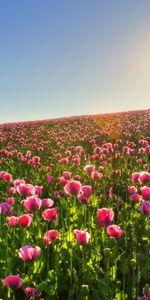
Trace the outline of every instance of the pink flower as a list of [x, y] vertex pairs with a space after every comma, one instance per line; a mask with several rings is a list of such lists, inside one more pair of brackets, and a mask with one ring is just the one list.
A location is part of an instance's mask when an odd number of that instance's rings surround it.
[[47, 182], [48, 184], [52, 184], [54, 181], [54, 176], [48, 175], [47, 178]]
[[41, 295], [41, 293], [38, 293], [36, 289], [31, 287], [28, 287], [24, 289], [25, 295], [30, 298], [30, 297], [39, 298]]
[[84, 196], [88, 198], [92, 195], [92, 186], [88, 185], [83, 186], [81, 187], [81, 191]]
[[15, 290], [19, 289], [22, 285], [23, 284], [23, 280], [21, 279], [19, 275], [10, 275], [6, 277], [3, 281], [3, 285], [6, 286], [10, 287], [11, 289]]
[[140, 174], [139, 172], [134, 172], [132, 175], [132, 182], [135, 182], [133, 183], [137, 182], [138, 182], [138, 181]]
[[63, 172], [63, 176], [66, 180], [70, 180], [71, 178], [71, 173], [69, 171], [65, 171]]
[[52, 229], [47, 232], [47, 236], [51, 239], [57, 239], [55, 238], [59, 237], [59, 232], [57, 231], [58, 230]]
[[14, 216], [12, 216], [8, 218], [7, 222], [9, 227], [14, 227], [18, 224], [19, 218]]
[[96, 171], [92, 171], [91, 176], [91, 177], [93, 180], [97, 180], [101, 178], [102, 176], [102, 174], [100, 172]]
[[147, 215], [150, 215], [150, 201], [143, 201], [140, 207], [141, 212]]
[[42, 199], [42, 203], [41, 207], [44, 208], [48, 208], [53, 206], [54, 205], [54, 201], [52, 199], [46, 198], [47, 199]]
[[32, 196], [23, 201], [23, 206], [29, 211], [35, 211], [40, 209], [42, 204], [42, 203], [41, 199], [36, 196]]
[[25, 197], [25, 198], [31, 195], [32, 193], [33, 185], [29, 184], [21, 183], [18, 185], [17, 186], [17, 192], [21, 195]]
[[6, 203], [11, 204], [9, 205], [13, 205], [15, 201], [13, 197], [9, 197], [6, 199]]
[[1, 202], [3, 203], [0, 203], [0, 214], [5, 215], [10, 214], [11, 210], [11, 205], [5, 202]]
[[43, 186], [34, 186], [32, 190], [32, 195], [37, 195], [35, 196], [41, 197], [42, 195], [43, 190]]
[[150, 200], [150, 187], [145, 186], [140, 189], [141, 190], [142, 198], [145, 200]]
[[123, 235], [123, 231], [119, 226], [115, 225], [111, 225], [107, 227], [107, 233], [108, 233], [110, 237], [118, 238], [122, 236]]
[[13, 181], [14, 188], [15, 187], [16, 187], [21, 184], [23, 184], [21, 183], [25, 184], [25, 180], [23, 179], [17, 179]]
[[52, 243], [52, 240], [58, 238], [59, 236], [59, 232], [57, 230], [53, 229], [51, 230], [50, 230], [46, 233], [44, 235], [43, 240], [44, 244], [48, 245]]
[[88, 203], [90, 200], [91, 199], [87, 197], [83, 194], [79, 194], [77, 197], [78, 200], [83, 203]]
[[31, 224], [33, 219], [33, 215], [31, 214], [22, 214], [24, 215], [20, 215], [19, 220], [19, 224], [20, 222], [21, 227], [29, 227]]
[[90, 174], [95, 170], [95, 166], [93, 165], [87, 165], [84, 167], [84, 171]]
[[16, 192], [16, 191], [15, 187], [12, 187], [8, 190], [9, 194], [15, 194]]
[[106, 227], [110, 225], [114, 217], [114, 212], [112, 210], [105, 208], [101, 208], [103, 209], [99, 209], [97, 210], [98, 214], [97, 218], [98, 220], [99, 225], [103, 226], [101, 227]]
[[135, 202], [136, 203], [137, 203], [141, 200], [141, 196], [138, 194], [136, 193], [131, 195], [131, 200]]
[[130, 195], [134, 194], [138, 191], [137, 190], [135, 186], [130, 186], [129, 188], [128, 186], [128, 191]]
[[65, 185], [64, 189], [65, 193], [66, 193], [71, 196], [76, 196], [80, 193], [81, 187], [81, 183], [78, 181], [73, 180], [69, 182]]
[[12, 180], [12, 175], [9, 173], [5, 171], [0, 175], [0, 177], [4, 180], [2, 181], [10, 182], [8, 183], [12, 182], [13, 178]]
[[41, 248], [37, 246], [35, 247], [30, 246], [32, 245], [26, 245], [22, 247], [19, 250], [18, 254], [20, 258], [24, 261], [30, 261], [35, 259], [40, 256], [41, 252]]
[[145, 171], [141, 172], [139, 177], [138, 180], [140, 184], [144, 184], [150, 182], [150, 173], [149, 173]]
[[57, 218], [57, 209], [55, 208], [50, 208], [52, 209], [47, 209], [43, 211], [42, 216], [44, 220], [49, 220], [47, 221], [51, 222]]
[[90, 237], [89, 233], [87, 231], [87, 229], [86, 229], [83, 231], [76, 229], [75, 228], [74, 233], [76, 237], [76, 239], [79, 245], [87, 245], [89, 243]]

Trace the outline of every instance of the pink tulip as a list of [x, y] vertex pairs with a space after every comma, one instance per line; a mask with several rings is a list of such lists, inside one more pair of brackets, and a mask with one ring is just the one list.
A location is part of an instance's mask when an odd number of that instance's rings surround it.
[[147, 215], [150, 215], [150, 201], [143, 201], [140, 207], [141, 212]]
[[55, 208], [50, 208], [52, 209], [47, 209], [43, 211], [42, 216], [44, 220], [49, 220], [47, 221], [51, 222], [57, 218], [57, 209]]
[[31, 195], [32, 193], [33, 185], [29, 184], [20, 183], [17, 187], [17, 192], [21, 195], [26, 198], [27, 197]]
[[9, 197], [6, 199], [6, 203], [11, 204], [9, 205], [13, 205], [15, 202], [15, 201], [13, 197]]
[[47, 182], [48, 184], [52, 184], [54, 181], [54, 176], [48, 175], [47, 178]]
[[23, 280], [21, 279], [19, 275], [10, 275], [6, 277], [3, 281], [3, 285], [6, 286], [10, 287], [11, 289], [15, 290], [19, 289], [22, 285], [23, 284]]
[[107, 233], [108, 233], [110, 237], [118, 238], [122, 236], [123, 235], [123, 231], [119, 226], [115, 225], [111, 225], [107, 227]]
[[32, 222], [33, 218], [33, 215], [31, 214], [22, 214], [24, 215], [20, 215], [19, 220], [19, 224], [20, 222], [21, 227], [25, 227], [25, 228], [30, 226]]
[[26, 245], [22, 247], [19, 250], [18, 254], [20, 258], [24, 261], [28, 261], [35, 260], [36, 258], [40, 256], [41, 252], [41, 248], [37, 246], [35, 247], [30, 246], [32, 245]]
[[92, 186], [88, 185], [83, 186], [81, 187], [81, 191], [84, 196], [88, 198], [92, 195]]
[[96, 171], [92, 171], [91, 176], [91, 177], [93, 180], [97, 180], [101, 178], [102, 176], [102, 174], [100, 172]]
[[14, 227], [18, 224], [19, 218], [14, 216], [12, 216], [8, 218], [7, 222], [9, 227]]
[[38, 293], [36, 289], [31, 287], [28, 287], [24, 289], [25, 294], [28, 298], [33, 297], [35, 298], [33, 299], [37, 298], [40, 298], [41, 294], [42, 293]]
[[41, 197], [42, 195], [43, 190], [43, 186], [34, 186], [32, 190], [32, 195], [37, 195], [35, 196]]
[[23, 206], [29, 211], [36, 211], [40, 209], [42, 204], [42, 203], [41, 199], [36, 196], [32, 196], [23, 201]]
[[23, 184], [21, 183], [25, 184], [25, 180], [23, 179], [17, 179], [13, 181], [14, 188], [15, 187], [16, 187], [21, 184]]
[[48, 208], [53, 206], [54, 205], [54, 201], [52, 199], [46, 198], [47, 199], [42, 199], [42, 203], [41, 207], [44, 208]]
[[150, 173], [149, 173], [145, 171], [144, 171], [142, 172], [141, 172], [139, 177], [138, 180], [140, 184], [145, 184], [149, 182], [150, 182]]
[[5, 202], [1, 202], [3, 203], [0, 203], [0, 213], [1, 215], [5, 215], [10, 214], [11, 210], [11, 205]]
[[86, 229], [83, 231], [76, 229], [75, 228], [74, 233], [76, 237], [76, 239], [79, 245], [87, 245], [89, 243], [90, 237], [89, 233], [87, 231], [87, 229]]
[[64, 189], [65, 193], [66, 193], [71, 196], [76, 196], [80, 193], [81, 187], [81, 183], [79, 181], [71, 180], [73, 181], [69, 181], [65, 186]]
[[79, 194], [77, 197], [78, 200], [83, 203], [88, 203], [90, 200], [91, 199], [87, 197], [83, 194]]
[[64, 171], [63, 174], [63, 178], [64, 176], [65, 180], [70, 180], [71, 178], [71, 173], [68, 171]]
[[90, 174], [95, 170], [95, 166], [93, 165], [87, 165], [84, 167], [84, 171]]
[[135, 186], [130, 186], [129, 188], [128, 186], [128, 191], [130, 195], [137, 193], [137, 190]]
[[138, 182], [138, 181], [140, 174], [139, 172], [134, 172], [132, 175], [132, 182], [135, 182], [133, 183], [137, 182]]
[[11, 183], [9, 182], [12, 182], [13, 178], [12, 180], [12, 175], [9, 173], [4, 171], [4, 173], [1, 173], [0, 177], [1, 177], [3, 181]]
[[141, 190], [142, 198], [145, 200], [150, 200], [150, 187], [145, 186], [140, 189]]
[[108, 227], [111, 223], [114, 217], [114, 212], [112, 210], [105, 208], [101, 208], [103, 209], [99, 209], [97, 210], [98, 214], [97, 218], [98, 220], [99, 225], [101, 225], [103, 227]]
[[141, 200], [141, 196], [138, 194], [136, 193], [131, 195], [131, 200], [136, 203], [137, 203]]

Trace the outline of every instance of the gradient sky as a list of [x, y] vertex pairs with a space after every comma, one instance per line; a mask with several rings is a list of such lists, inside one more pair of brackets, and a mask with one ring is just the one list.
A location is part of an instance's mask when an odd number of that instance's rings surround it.
[[141, 0], [57, 0], [0, 0], [0, 122], [7, 122], [50, 118], [77, 115], [150, 108], [150, 0]]

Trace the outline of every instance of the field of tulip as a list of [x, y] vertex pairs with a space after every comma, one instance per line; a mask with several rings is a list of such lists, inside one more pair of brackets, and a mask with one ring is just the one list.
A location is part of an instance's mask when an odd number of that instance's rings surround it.
[[0, 298], [4, 300], [10, 299], [79, 300], [125, 300], [129, 299], [150, 300], [150, 110], [132, 112], [67, 118], [30, 122], [7, 124], [0, 124], [0, 223]]

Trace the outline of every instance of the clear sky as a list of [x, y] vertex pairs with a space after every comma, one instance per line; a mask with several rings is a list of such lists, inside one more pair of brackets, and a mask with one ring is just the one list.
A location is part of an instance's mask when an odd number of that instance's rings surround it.
[[150, 108], [150, 0], [38, 0], [0, 0], [0, 122], [7, 122], [50, 118], [77, 115]]

